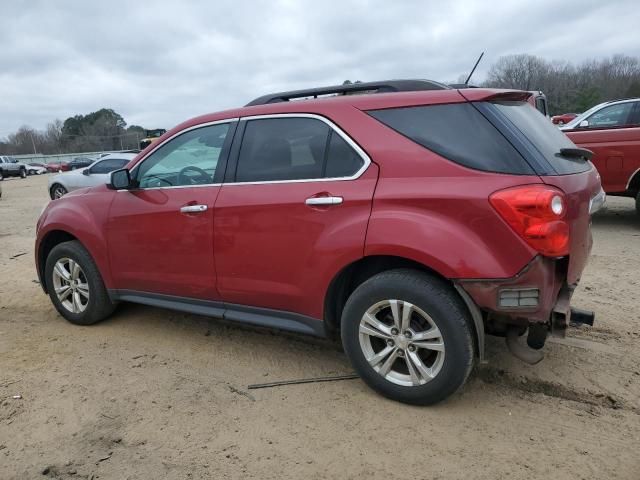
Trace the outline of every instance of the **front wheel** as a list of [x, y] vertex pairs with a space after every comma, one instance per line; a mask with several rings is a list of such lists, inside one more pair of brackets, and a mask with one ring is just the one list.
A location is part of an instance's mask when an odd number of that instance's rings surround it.
[[20, 178], [25, 179], [27, 176], [27, 172], [25, 168], [21, 168], [19, 173], [20, 177]]
[[61, 185], [56, 183], [51, 187], [50, 192], [50, 198], [53, 200], [58, 199], [65, 195], [67, 193], [68, 193], [64, 186]]
[[636, 212], [637, 210], [638, 215], [640, 215], [640, 191], [639, 191], [636, 196], [635, 202], [636, 208]]
[[370, 387], [387, 397], [405, 403], [421, 405], [433, 404], [443, 400], [459, 389], [465, 382], [472, 369], [475, 357], [473, 330], [467, 309], [455, 291], [444, 281], [419, 271], [403, 269], [380, 273], [360, 285], [349, 298], [343, 311], [341, 325], [343, 346], [355, 370]]
[[110, 300], [99, 271], [87, 250], [77, 241], [70, 241], [59, 244], [53, 248], [46, 259], [45, 272], [46, 287], [51, 300], [55, 307], [62, 316], [70, 322], [79, 325], [88, 325], [93, 324], [109, 316], [113, 311], [115, 306]]

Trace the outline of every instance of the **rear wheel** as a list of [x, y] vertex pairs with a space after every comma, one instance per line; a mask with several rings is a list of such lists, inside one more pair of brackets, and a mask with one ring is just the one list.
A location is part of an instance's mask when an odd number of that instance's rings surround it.
[[98, 269], [90, 255], [78, 241], [70, 241], [59, 244], [53, 248], [46, 259], [45, 276], [48, 291], [52, 302], [60, 314], [71, 323], [82, 325], [89, 325], [97, 322], [109, 316], [114, 310], [115, 306], [110, 300]]
[[50, 192], [50, 196], [52, 200], [54, 200], [60, 198], [66, 194], [67, 193], [68, 193], [65, 187], [59, 184], [55, 184], [51, 187]]
[[373, 277], [358, 287], [349, 298], [343, 311], [341, 329], [344, 349], [357, 372], [368, 385], [386, 397], [406, 403], [423, 405], [434, 404], [450, 396], [464, 384], [473, 366], [474, 358], [473, 330], [466, 308], [454, 290], [444, 281], [419, 271], [403, 269], [384, 272]]

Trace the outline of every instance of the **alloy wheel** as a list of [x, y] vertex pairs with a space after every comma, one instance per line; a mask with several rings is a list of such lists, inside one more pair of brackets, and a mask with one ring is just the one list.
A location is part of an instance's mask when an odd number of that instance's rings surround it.
[[362, 317], [359, 327], [359, 343], [366, 360], [377, 373], [392, 383], [403, 386], [419, 386], [427, 383], [436, 377], [442, 368], [445, 355], [445, 345], [441, 332], [431, 317], [417, 306], [405, 301], [391, 299], [379, 302], [370, 307]]
[[54, 199], [58, 199], [65, 195], [66, 193], [66, 189], [65, 191], [64, 187], [58, 185], [53, 189], [53, 193]]
[[52, 276], [54, 290], [58, 299], [63, 307], [72, 313], [78, 314], [84, 312], [88, 305], [90, 296], [89, 286], [88, 281], [79, 263], [72, 259], [64, 257], [58, 260], [54, 267]]

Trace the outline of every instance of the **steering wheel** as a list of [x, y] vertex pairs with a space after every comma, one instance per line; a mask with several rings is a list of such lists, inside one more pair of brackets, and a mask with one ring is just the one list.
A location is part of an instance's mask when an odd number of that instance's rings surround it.
[[[210, 175], [207, 172], [200, 168], [195, 166], [186, 166], [178, 173], [177, 182], [178, 185], [200, 185], [204, 184], [211, 183], [212, 179]], [[197, 176], [192, 176], [186, 175], [186, 173], [192, 171], [198, 174]]]

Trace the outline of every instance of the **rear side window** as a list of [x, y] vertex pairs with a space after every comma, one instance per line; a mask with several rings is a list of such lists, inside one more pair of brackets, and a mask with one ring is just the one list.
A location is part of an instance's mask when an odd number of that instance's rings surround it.
[[236, 176], [236, 182], [276, 181], [347, 177], [356, 173], [363, 164], [363, 160], [340, 135], [335, 132], [324, 122], [314, 118], [298, 117], [248, 120], [246, 125], [239, 155]]
[[105, 174], [124, 167], [129, 161], [124, 159], [109, 159], [98, 162], [89, 169], [92, 174]]
[[464, 166], [479, 170], [512, 174], [535, 174], [532, 169], [522, 156], [502, 134], [470, 103], [452, 104], [399, 108], [369, 111], [369, 114], [386, 125], [428, 149], [448, 159]]

